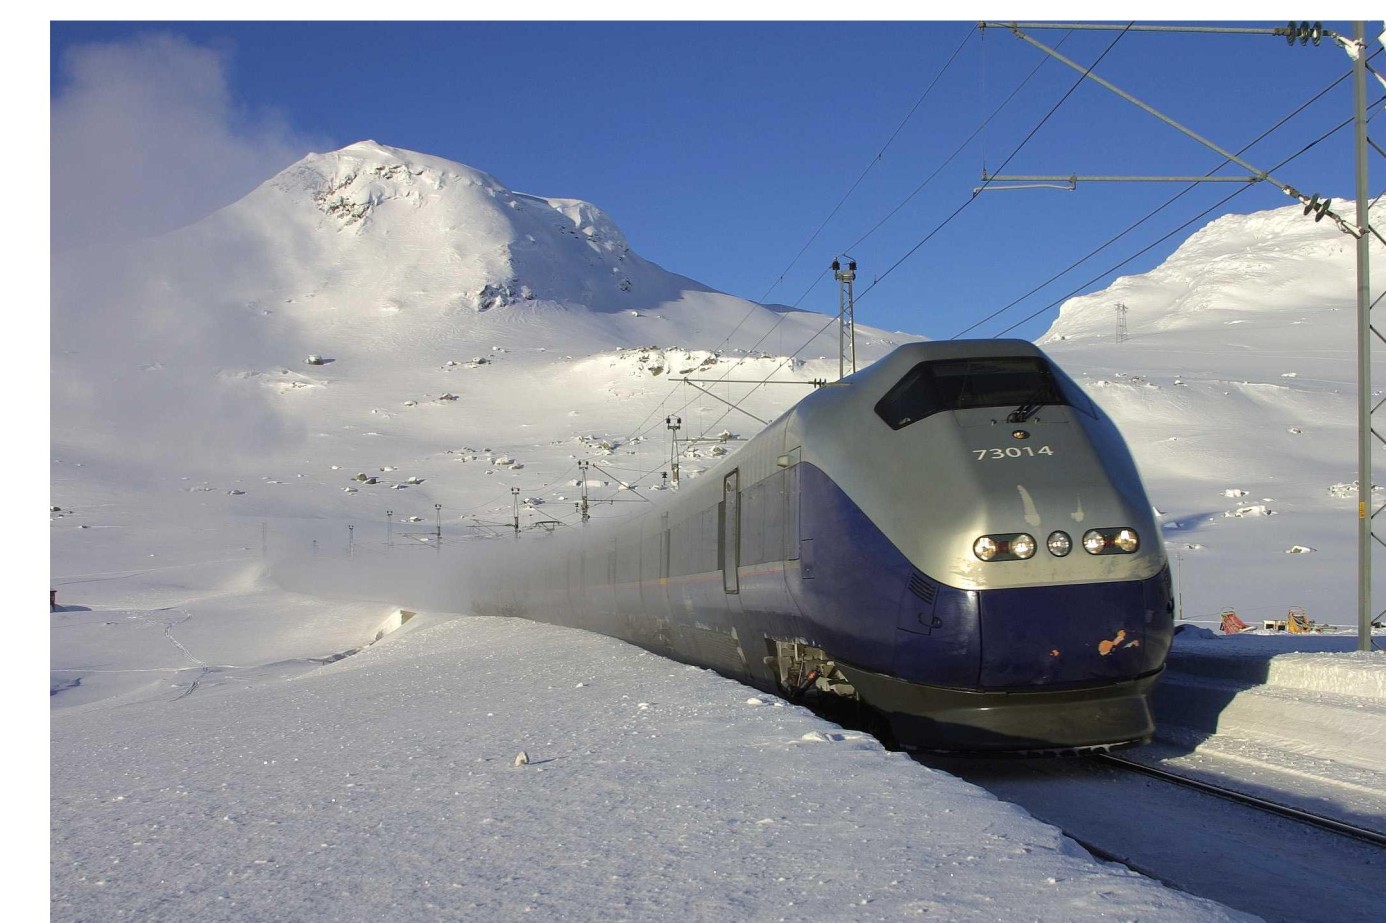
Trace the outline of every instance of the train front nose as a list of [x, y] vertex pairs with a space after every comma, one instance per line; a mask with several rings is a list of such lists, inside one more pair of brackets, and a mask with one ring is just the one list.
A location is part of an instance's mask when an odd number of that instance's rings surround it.
[[1128, 680], [1158, 670], [1168, 649], [1167, 626], [1169, 615], [1168, 571], [1146, 580], [991, 590], [980, 593], [978, 617], [980, 635], [979, 688], [999, 689], [1069, 686]]

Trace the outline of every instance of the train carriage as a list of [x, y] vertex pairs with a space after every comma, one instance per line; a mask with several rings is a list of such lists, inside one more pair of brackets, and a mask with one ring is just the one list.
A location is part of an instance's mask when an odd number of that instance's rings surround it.
[[1173, 631], [1172, 590], [1159, 527], [1126, 445], [1110, 419], [1035, 345], [1017, 339], [906, 344], [866, 369], [807, 396], [731, 456], [643, 515], [558, 540], [520, 575], [478, 586], [478, 607], [602, 632], [787, 696], [833, 696], [861, 703], [886, 719], [897, 742], [908, 748], [972, 751], [1083, 750], [1146, 740], [1154, 730], [1148, 698], [1163, 668]]

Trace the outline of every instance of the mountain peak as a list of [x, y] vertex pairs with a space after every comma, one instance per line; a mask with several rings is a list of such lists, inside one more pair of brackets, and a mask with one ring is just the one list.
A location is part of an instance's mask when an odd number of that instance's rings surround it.
[[[487, 172], [446, 159], [364, 140], [334, 151], [310, 154], [267, 182], [256, 193], [229, 209], [277, 213], [331, 251], [324, 258], [335, 261], [364, 259], [363, 251], [379, 250], [371, 256], [404, 271], [413, 265], [415, 278], [447, 279], [454, 291], [446, 297], [447, 306], [483, 311], [521, 301], [540, 301], [604, 311], [644, 308], [678, 297], [678, 291], [706, 289], [645, 261], [633, 253], [624, 235], [606, 213], [590, 202], [515, 192]], [[251, 219], [263, 225], [265, 215]]]

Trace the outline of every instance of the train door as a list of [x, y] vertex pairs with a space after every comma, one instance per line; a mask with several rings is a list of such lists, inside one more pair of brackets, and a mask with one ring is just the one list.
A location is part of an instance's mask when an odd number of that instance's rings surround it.
[[783, 560], [789, 561], [798, 560], [801, 555], [800, 514], [800, 464], [801, 449], [796, 447], [780, 458], [779, 462], [784, 471], [783, 491], [782, 495], [784, 504], [780, 519], [782, 525], [781, 538], [783, 553]]
[[666, 587], [670, 572], [670, 543], [669, 516], [668, 512], [662, 512], [660, 522], [660, 557], [658, 578], [661, 588]]
[[740, 498], [739, 493], [739, 471], [733, 471], [724, 478], [724, 494], [722, 508], [720, 545], [722, 550], [722, 559], [725, 593], [739, 593], [740, 526], [739, 517]]

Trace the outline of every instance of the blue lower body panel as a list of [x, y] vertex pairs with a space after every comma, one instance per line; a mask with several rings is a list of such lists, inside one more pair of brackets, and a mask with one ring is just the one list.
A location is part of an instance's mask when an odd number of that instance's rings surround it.
[[1168, 568], [1145, 580], [965, 591], [939, 582], [919, 571], [824, 473], [806, 463], [801, 478], [801, 520], [806, 549], [798, 579], [789, 580], [791, 595], [797, 600], [809, 641], [834, 657], [867, 702], [887, 716], [902, 744], [945, 749], [1023, 749], [1096, 746], [1148, 739], [1153, 729], [1148, 697], [1169, 649], [1173, 634], [1172, 593]]

